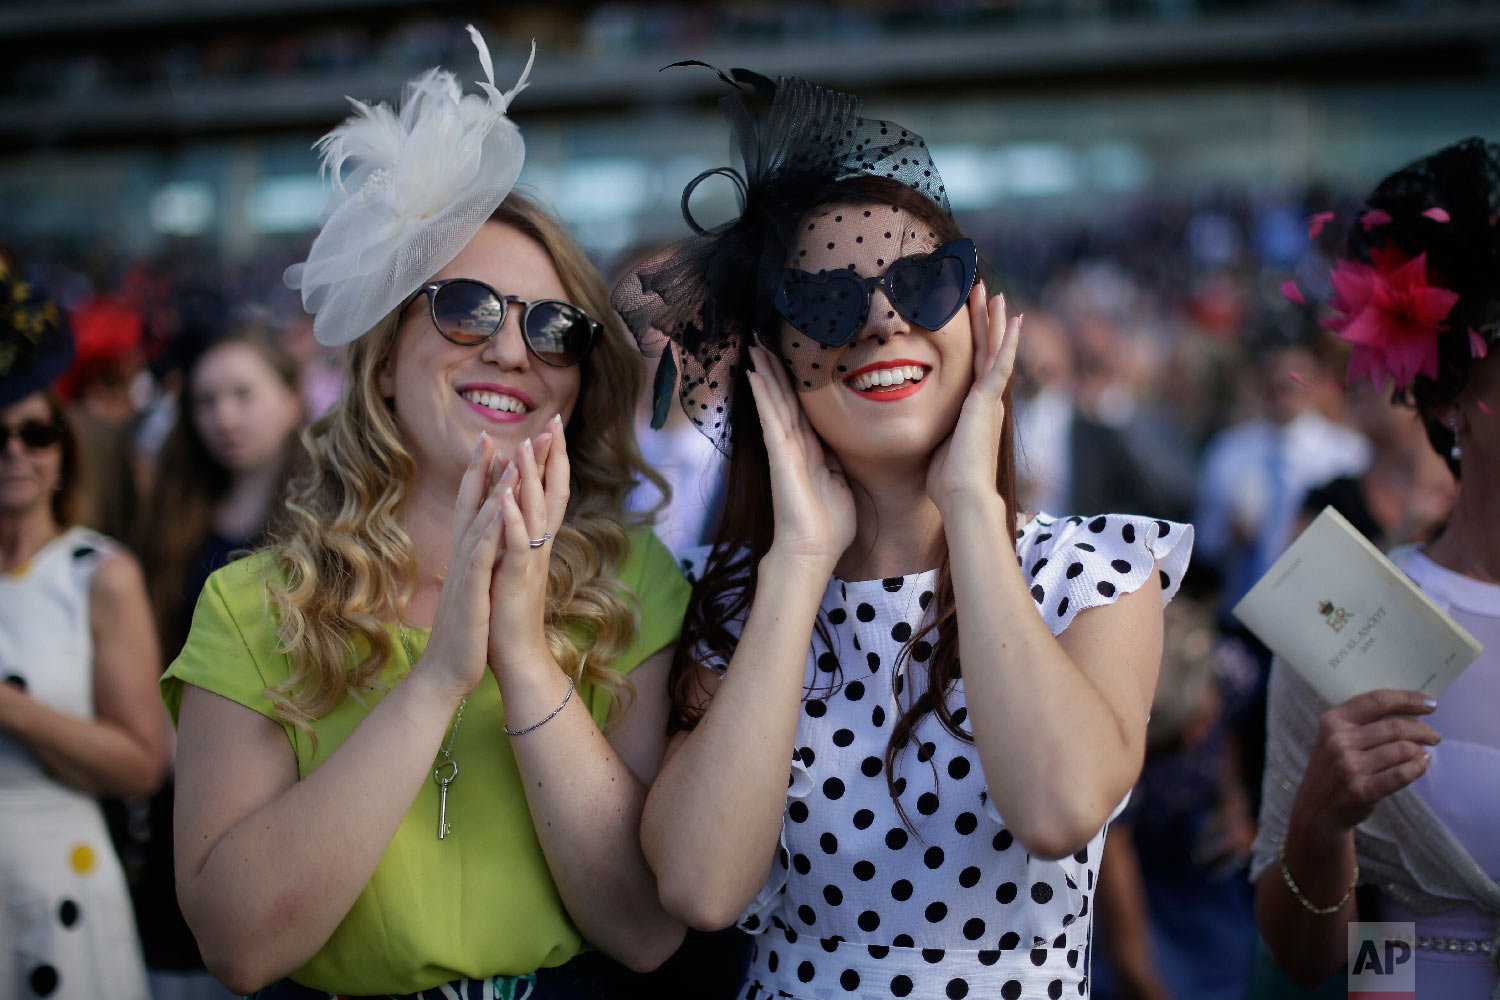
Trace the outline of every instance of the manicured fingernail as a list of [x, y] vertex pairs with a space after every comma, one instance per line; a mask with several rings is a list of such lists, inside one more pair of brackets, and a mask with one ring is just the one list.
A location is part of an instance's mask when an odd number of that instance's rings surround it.
[[561, 425], [562, 419], [560, 412], [552, 416], [551, 423], [555, 425]]
[[1424, 764], [1430, 764], [1432, 757], [1432, 753], [1423, 751]]
[[1423, 703], [1429, 708], [1435, 709], [1437, 707], [1437, 703], [1435, 699], [1427, 698], [1423, 698]]
[[515, 471], [515, 465], [513, 460], [507, 463], [505, 470], [500, 478], [500, 482], [504, 482], [512, 477], [512, 475]]
[[509, 501], [514, 501], [514, 491], [512, 487], [507, 487], [505, 491], [505, 498]]
[[531, 438], [528, 438], [523, 441], [522, 446], [525, 451], [529, 453], [533, 451], [533, 444]]

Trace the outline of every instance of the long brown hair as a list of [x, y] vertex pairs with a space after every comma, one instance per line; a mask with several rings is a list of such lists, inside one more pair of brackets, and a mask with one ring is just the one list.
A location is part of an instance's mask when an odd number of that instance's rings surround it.
[[[210, 533], [213, 507], [227, 496], [232, 485], [232, 474], [216, 459], [206, 445], [193, 419], [192, 381], [199, 364], [210, 353], [228, 344], [242, 344], [253, 349], [289, 390], [300, 395], [300, 369], [296, 360], [269, 331], [256, 326], [230, 327], [195, 355], [184, 371], [177, 418], [160, 451], [152, 486], [137, 533], [137, 545], [163, 650], [173, 656], [186, 639], [196, 594], [183, 594], [183, 584], [195, 558]], [[286, 482], [298, 453], [296, 435], [289, 435], [283, 446], [281, 485], [268, 510], [268, 522], [280, 509]], [[251, 548], [263, 541], [265, 527], [247, 542]]]
[[[708, 707], [698, 696], [700, 671], [710, 658], [728, 660], [737, 640], [724, 623], [745, 618], [758, 586], [757, 566], [770, 547], [774, 533], [768, 455], [743, 365], [737, 367], [730, 411], [732, 453], [727, 466], [726, 499], [714, 545], [690, 600], [671, 672], [672, 711], [668, 725], [673, 733], [694, 728]], [[945, 548], [928, 617], [904, 645], [896, 661], [912, 661], [912, 650], [935, 630], [933, 653], [925, 662], [928, 683], [923, 694], [903, 707], [885, 751], [886, 782], [894, 800], [895, 761], [923, 717], [933, 713], [948, 732], [969, 743], [973, 735], [961, 729], [947, 706], [945, 695], [960, 676], [960, 653], [951, 567]], [[832, 184], [817, 205], [879, 202], [903, 208], [927, 223], [943, 242], [964, 235], [956, 222], [923, 196], [901, 184], [877, 177]], [[1011, 389], [1006, 386], [996, 487], [1009, 513], [1016, 513], [1014, 425]], [[779, 343], [781, 318], [771, 310], [762, 312], [760, 336], [768, 343]], [[825, 641], [830, 633], [821, 611], [814, 629]], [[981, 257], [981, 272], [990, 270]], [[779, 246], [768, 252], [784, 254]]]
[[[395, 349], [401, 311], [400, 306], [352, 344], [346, 356], [346, 387], [340, 400], [303, 435], [312, 466], [288, 496], [286, 525], [275, 540], [275, 559], [281, 578], [269, 584], [281, 647], [293, 661], [290, 680], [270, 690], [278, 716], [305, 731], [345, 697], [368, 689], [393, 651], [387, 624], [400, 621], [418, 578], [416, 552], [398, 517], [416, 469], [389, 406], [379, 391], [379, 375]], [[617, 573], [628, 551], [627, 527], [640, 520], [625, 512], [624, 501], [638, 478], [665, 485], [640, 455], [633, 429], [634, 408], [644, 385], [644, 367], [597, 271], [558, 223], [531, 200], [512, 192], [490, 217], [534, 239], [551, 259], [568, 299], [602, 322], [604, 331], [582, 363], [580, 394], [565, 431], [571, 466], [570, 499], [563, 525], [554, 537], [544, 614], [547, 643], [557, 661], [577, 682], [594, 684], [618, 696], [630, 687], [609, 665], [636, 635], [638, 607], [619, 587]], [[370, 652], [357, 663], [349, 656], [353, 637], [363, 638]]]

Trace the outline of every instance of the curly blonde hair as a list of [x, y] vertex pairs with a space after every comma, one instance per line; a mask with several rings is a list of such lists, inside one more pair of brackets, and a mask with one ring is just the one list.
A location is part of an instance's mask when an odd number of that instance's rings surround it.
[[[415, 468], [392, 413], [378, 389], [378, 376], [394, 350], [402, 309], [396, 309], [350, 347], [346, 359], [346, 389], [337, 404], [303, 434], [311, 468], [289, 491], [284, 522], [272, 548], [279, 577], [268, 585], [282, 651], [293, 661], [290, 679], [268, 690], [280, 718], [306, 732], [345, 697], [372, 690], [393, 649], [388, 623], [400, 620], [418, 579], [414, 546], [398, 520]], [[571, 500], [562, 526], [554, 538], [545, 605], [545, 633], [551, 653], [576, 683], [597, 685], [618, 698], [630, 691], [625, 678], [608, 667], [636, 636], [638, 607], [615, 578], [628, 550], [627, 527], [636, 522], [624, 509], [625, 498], [640, 477], [664, 490], [664, 481], [644, 463], [634, 436], [633, 411], [644, 384], [644, 367], [597, 271], [553, 218], [531, 200], [512, 192], [490, 217], [534, 239], [552, 260], [569, 300], [603, 322], [604, 330], [581, 365], [580, 394], [566, 429], [571, 469]], [[370, 652], [355, 663], [353, 637], [363, 637]]]

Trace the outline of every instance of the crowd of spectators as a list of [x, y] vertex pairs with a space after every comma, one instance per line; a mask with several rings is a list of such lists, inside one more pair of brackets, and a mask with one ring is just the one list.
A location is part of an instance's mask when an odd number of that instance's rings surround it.
[[[1141, 510], [1197, 523], [1200, 543], [1187, 587], [1172, 610], [1146, 769], [1131, 805], [1110, 837], [1101, 899], [1096, 997], [1242, 998], [1254, 977], [1255, 931], [1246, 871], [1253, 832], [1268, 656], [1237, 628], [1227, 609], [1301, 524], [1308, 491], [1368, 474], [1382, 511], [1419, 512], [1383, 525], [1385, 545], [1426, 536], [1443, 522], [1453, 481], [1422, 440], [1414, 418], [1371, 393], [1351, 398], [1343, 389], [1342, 360], [1310, 308], [1285, 301], [1277, 289], [1291, 275], [1309, 286], [1340, 248], [1308, 237], [1303, 217], [1348, 204], [1321, 188], [1290, 195], [1143, 200], [1106, 224], [977, 230], [978, 241], [1026, 318], [1017, 373], [1023, 506], [1028, 510], [1083, 511]], [[244, 263], [217, 263], [197, 245], [184, 242], [149, 260], [122, 260], [55, 247], [14, 247], [29, 280], [48, 289], [70, 317], [78, 355], [59, 387], [92, 474], [83, 522], [139, 547], [169, 662], [200, 580], [231, 553], [261, 537], [295, 457], [295, 424], [323, 412], [339, 390], [335, 368], [279, 277], [284, 262], [274, 252]], [[147, 933], [147, 961], [160, 972], [190, 970], [197, 959], [181, 925], [172, 936], [168, 799], [116, 806], [114, 831]], [[677, 480], [678, 505], [664, 513], [664, 538], [677, 549], [695, 545], [712, 516], [716, 454], [685, 428], [646, 442], [648, 454]], [[224, 384], [253, 383], [264, 404], [244, 427], [225, 429]]]

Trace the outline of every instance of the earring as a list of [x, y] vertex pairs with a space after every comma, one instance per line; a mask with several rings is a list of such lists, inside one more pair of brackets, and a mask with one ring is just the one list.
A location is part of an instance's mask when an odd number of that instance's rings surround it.
[[1450, 460], [1456, 463], [1461, 460], [1462, 454], [1459, 438], [1459, 427], [1457, 418], [1450, 417], [1448, 421], [1448, 426], [1453, 436], [1452, 443], [1449, 452], [1449, 456]]

